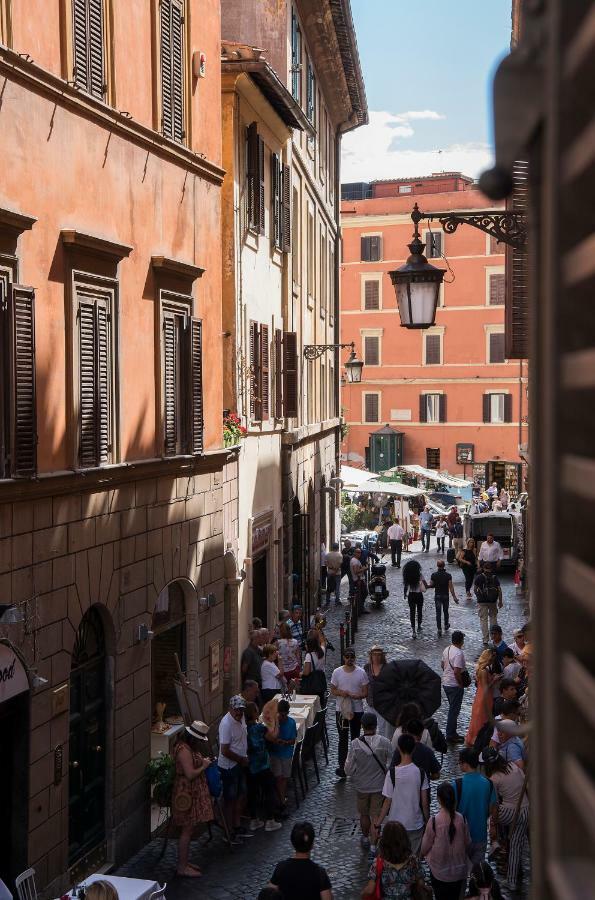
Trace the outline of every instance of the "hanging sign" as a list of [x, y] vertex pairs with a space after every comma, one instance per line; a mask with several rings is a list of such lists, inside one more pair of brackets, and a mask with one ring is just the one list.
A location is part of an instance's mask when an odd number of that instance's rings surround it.
[[4, 644], [0, 644], [0, 703], [10, 699], [15, 696], [25, 691], [29, 690], [29, 683], [27, 675], [22, 663], [12, 648]]

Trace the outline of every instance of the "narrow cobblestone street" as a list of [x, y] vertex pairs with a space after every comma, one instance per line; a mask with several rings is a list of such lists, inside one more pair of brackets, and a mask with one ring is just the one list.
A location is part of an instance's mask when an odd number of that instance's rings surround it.
[[[276, 862], [291, 854], [289, 834], [294, 821], [308, 819], [315, 825], [317, 837], [313, 856], [328, 871], [336, 900], [354, 900], [360, 896], [367, 872], [367, 856], [360, 846], [355, 793], [349, 781], [338, 782], [336, 776], [336, 731], [334, 723], [334, 705], [331, 700], [327, 720], [331, 745], [328, 767], [320, 753], [321, 784], [317, 785], [311, 765], [310, 788], [305, 800], [277, 833], [258, 833], [232, 852], [224, 845], [218, 829], [209, 844], [203, 838], [193, 846], [192, 857], [205, 874], [198, 880], [175, 878], [176, 842], [171, 840], [161, 861], [162, 839], [153, 841], [119, 870], [117, 874], [168, 882], [166, 898], [196, 897], [205, 900], [227, 900], [231, 898], [254, 898], [267, 882]], [[401, 571], [390, 567], [390, 558], [386, 557], [390, 595], [383, 608], [361, 617], [355, 643], [358, 663], [364, 664], [369, 646], [377, 642], [385, 647], [388, 658], [420, 657], [438, 672], [442, 652], [449, 640], [449, 634], [437, 638], [432, 591], [425, 597], [423, 632], [416, 641], [411, 640], [408, 607], [403, 601]], [[470, 670], [482, 647], [475, 601], [466, 602], [462, 574], [457, 566], [449, 566], [461, 604], [457, 606], [451, 601], [451, 628], [465, 632], [465, 651]], [[504, 607], [499, 616], [505, 639], [511, 640], [513, 628], [527, 620], [526, 605], [517, 593], [511, 576], [502, 576]], [[344, 608], [329, 610], [327, 634], [337, 650], [328, 654], [328, 676], [339, 660], [339, 624], [344, 618]], [[444, 755], [441, 780], [458, 775], [457, 750], [451, 750]], [[465, 733], [475, 689], [466, 690], [458, 731]], [[429, 554], [418, 554], [426, 578], [435, 570], [436, 552], [434, 547]], [[435, 717], [444, 730], [447, 708], [445, 701]], [[524, 890], [505, 897], [525, 897], [529, 891]], [[528, 874], [525, 863], [523, 887], [527, 885]], [[435, 783], [431, 803], [435, 805]]]

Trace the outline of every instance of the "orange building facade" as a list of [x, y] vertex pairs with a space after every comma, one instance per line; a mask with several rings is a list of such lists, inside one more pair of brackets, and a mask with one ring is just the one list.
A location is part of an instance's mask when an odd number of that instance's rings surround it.
[[[438, 222], [421, 221], [420, 228], [429, 261], [447, 270], [434, 326], [425, 331], [400, 328], [394, 289], [387, 272], [404, 264], [412, 234], [411, 211], [416, 201], [423, 212], [488, 210], [495, 207], [461, 173], [443, 173], [431, 177], [342, 186], [341, 341], [355, 341], [365, 362], [361, 385], [342, 385], [341, 401], [348, 432], [342, 446], [342, 461], [379, 470], [397, 464], [416, 464], [483, 479], [487, 477], [518, 490], [519, 445], [526, 441], [526, 363], [506, 360], [504, 342], [504, 246], [480, 230], [462, 224], [454, 234], [445, 233]], [[375, 438], [370, 436], [385, 426], [390, 430]]]

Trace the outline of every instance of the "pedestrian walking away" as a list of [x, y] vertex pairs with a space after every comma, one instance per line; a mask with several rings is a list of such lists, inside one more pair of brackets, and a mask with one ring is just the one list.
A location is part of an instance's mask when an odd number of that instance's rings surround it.
[[326, 588], [326, 603], [330, 605], [330, 598], [334, 593], [334, 600], [336, 605], [340, 605], [340, 594], [342, 575], [342, 570], [343, 556], [339, 548], [339, 543], [332, 543], [331, 549], [326, 556], [327, 573]]
[[367, 594], [367, 590], [365, 580], [366, 569], [362, 562], [362, 551], [361, 547], [356, 546], [353, 556], [350, 561], [351, 584], [351, 588], [356, 598], [358, 614], [365, 612], [365, 598]]
[[404, 531], [399, 522], [398, 518], [390, 526], [387, 533], [390, 544], [391, 552], [391, 561], [392, 565], [400, 569], [403, 543]]
[[420, 563], [416, 559], [412, 559], [407, 562], [403, 568], [404, 596], [409, 605], [412, 637], [416, 639], [416, 614], [417, 616], [417, 633], [421, 632], [422, 628], [423, 612], [423, 593], [429, 587], [422, 575]]
[[479, 761], [479, 754], [473, 748], [463, 748], [459, 755], [459, 766], [463, 775], [452, 782], [457, 803], [457, 809], [465, 818], [468, 824], [471, 841], [468, 854], [473, 865], [481, 863], [485, 860], [488, 832], [488, 818], [493, 826], [498, 820], [498, 802], [496, 793], [493, 783], [478, 771]]
[[449, 593], [458, 606], [459, 600], [455, 593], [452, 575], [446, 571], [444, 560], [439, 559], [437, 562], [437, 569], [431, 576], [429, 586], [435, 590], [435, 599], [436, 619], [438, 636], [442, 636], [442, 614], [444, 618], [444, 630], [450, 629], [449, 614]]
[[392, 755], [392, 748], [389, 740], [377, 733], [377, 715], [369, 711], [362, 716], [363, 735], [352, 741], [345, 765], [345, 772], [353, 781], [357, 796], [357, 806], [362, 834], [362, 842], [366, 848], [370, 846], [370, 829], [372, 820], [376, 819], [381, 810], [384, 798], [382, 794], [386, 773], [389, 767]]
[[321, 866], [312, 861], [310, 857], [315, 838], [314, 828], [310, 822], [299, 822], [294, 825], [291, 834], [291, 842], [295, 852], [293, 857], [278, 863], [270, 879], [269, 886], [277, 889], [279, 898], [286, 900], [332, 900], [331, 882], [325, 869]]
[[466, 900], [503, 900], [503, 896], [501, 892], [500, 887], [488, 862], [483, 861], [479, 864], [473, 866], [469, 881], [468, 890], [465, 896]]
[[436, 524], [435, 534], [437, 541], [437, 552], [444, 554], [445, 550], [445, 542], [447, 530], [447, 524], [444, 518], [440, 517]]
[[426, 506], [420, 515], [421, 538], [422, 544], [422, 552], [429, 552], [431, 540], [431, 528], [433, 520], [433, 516], [428, 505]]
[[[412, 761], [426, 776], [430, 780], [437, 780], [440, 774], [441, 766], [432, 748], [421, 741], [425, 730], [423, 722], [419, 719], [413, 719], [403, 726], [402, 734], [410, 734], [415, 740], [415, 745], [412, 754]], [[401, 761], [401, 755], [398, 746], [398, 739], [397, 744], [394, 750], [391, 762], [391, 766], [398, 766]]]
[[266, 831], [273, 831], [282, 827], [281, 823], [275, 820], [274, 813], [277, 803], [274, 777], [271, 768], [267, 742], [274, 739], [274, 732], [269, 726], [258, 721], [259, 715], [258, 707], [253, 702], [246, 705], [245, 714], [247, 729], [248, 762], [247, 773], [247, 788], [248, 810], [251, 818], [249, 827], [252, 832], [264, 827]]
[[457, 556], [457, 559], [462, 569], [465, 581], [466, 599], [472, 599], [471, 591], [477, 572], [478, 564], [477, 557], [476, 544], [474, 539], [470, 538], [467, 542], [464, 550], [460, 550]]
[[502, 592], [500, 582], [494, 573], [490, 562], [484, 562], [482, 569], [476, 576], [474, 582], [474, 590], [477, 600], [478, 613], [480, 620], [484, 646], [488, 645], [489, 639], [488, 621], [490, 627], [497, 625], [498, 610], [503, 607]]
[[341, 778], [346, 778], [344, 767], [348, 751], [349, 738], [353, 740], [359, 737], [363, 712], [363, 700], [368, 696], [368, 677], [364, 669], [356, 664], [356, 655], [354, 649], [348, 648], [344, 653], [344, 664], [333, 671], [331, 678], [331, 695], [336, 698], [336, 723], [339, 737], [338, 748], [338, 766], [335, 773]]
[[520, 871], [522, 856], [528, 841], [529, 803], [526, 774], [514, 764], [506, 761], [496, 748], [490, 747], [484, 749], [481, 756], [486, 776], [492, 781], [497, 793], [499, 804], [497, 825], [506, 842], [508, 848], [506, 888], [516, 890]]
[[240, 694], [230, 697], [228, 713], [219, 722], [219, 751], [218, 764], [222, 780], [224, 809], [226, 818], [233, 840], [245, 832], [240, 826], [240, 817], [243, 810], [246, 789], [245, 770], [248, 765], [247, 740], [247, 726], [244, 716], [246, 702]]
[[443, 782], [437, 788], [437, 797], [440, 807], [439, 812], [431, 817], [426, 826], [421, 848], [421, 855], [426, 858], [430, 871], [435, 900], [459, 900], [467, 878], [468, 852], [471, 842], [468, 826], [463, 816], [456, 809], [455, 791], [451, 783]]
[[368, 695], [366, 701], [366, 706], [367, 710], [375, 714], [377, 718], [377, 723], [378, 733], [391, 740], [395, 730], [394, 726], [378, 713], [375, 707], [374, 698], [375, 686], [384, 668], [387, 664], [387, 659], [384, 651], [382, 647], [378, 645], [373, 645], [370, 650], [368, 656], [368, 662], [363, 666], [369, 680]]
[[464, 743], [464, 738], [457, 731], [458, 718], [464, 696], [463, 673], [466, 669], [466, 663], [463, 648], [465, 635], [459, 630], [452, 632], [451, 645], [444, 649], [441, 665], [442, 669], [442, 684], [449, 706], [446, 727], [446, 740], [451, 743]]
[[402, 734], [397, 744], [401, 759], [399, 765], [390, 768], [385, 778], [383, 789], [384, 801], [381, 811], [374, 824], [376, 832], [386, 817], [390, 822], [399, 821], [406, 830], [411, 844], [411, 849], [414, 854], [419, 855], [425, 824], [429, 816], [429, 783], [426, 775], [413, 762], [412, 756], [416, 741], [410, 734]]
[[384, 897], [388, 900], [395, 898], [404, 900], [422, 896], [421, 892], [424, 888], [424, 881], [418, 858], [412, 851], [407, 832], [400, 822], [389, 821], [383, 830], [378, 847], [378, 854], [368, 873], [368, 881], [362, 892], [362, 897]]
[[277, 705], [278, 725], [276, 732], [269, 737], [273, 739], [269, 749], [271, 770], [275, 779], [275, 783], [281, 815], [285, 813], [286, 798], [285, 793], [287, 781], [291, 774], [293, 756], [297, 737], [297, 725], [295, 720], [289, 715], [290, 707], [286, 700], [280, 700]]
[[470, 722], [465, 739], [465, 744], [469, 747], [473, 747], [481, 729], [492, 716], [494, 694], [493, 689], [498, 680], [498, 676], [495, 671], [497, 656], [495, 650], [488, 647], [481, 655], [477, 663], [475, 675], [476, 687], [476, 692], [473, 703]]

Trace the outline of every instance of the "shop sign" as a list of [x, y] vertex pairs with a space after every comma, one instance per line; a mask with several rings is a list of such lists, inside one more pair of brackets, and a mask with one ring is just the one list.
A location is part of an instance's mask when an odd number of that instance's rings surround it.
[[210, 691], [213, 692], [219, 689], [220, 667], [220, 642], [216, 641], [210, 645]]
[[267, 524], [258, 526], [253, 526], [252, 535], [252, 555], [254, 556], [258, 553], [268, 548], [270, 541], [272, 527], [271, 522]]
[[29, 683], [26, 672], [21, 662], [12, 648], [4, 644], [0, 644], [0, 703], [10, 699], [15, 696], [25, 691], [29, 690]]

